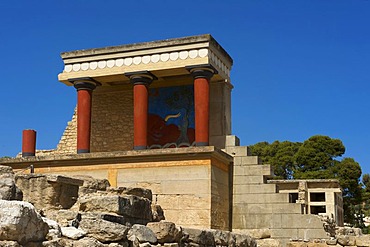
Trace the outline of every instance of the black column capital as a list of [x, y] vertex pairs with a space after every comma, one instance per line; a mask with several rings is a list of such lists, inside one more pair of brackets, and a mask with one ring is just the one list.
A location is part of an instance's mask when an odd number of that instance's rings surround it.
[[201, 78], [205, 78], [208, 80], [210, 80], [214, 74], [217, 74], [218, 72], [212, 65], [208, 64], [204, 65], [188, 66], [185, 68], [190, 72], [194, 79]]
[[125, 76], [129, 78], [131, 83], [134, 85], [144, 85], [149, 86], [152, 82], [153, 80], [157, 80], [158, 78], [150, 72], [148, 71], [139, 71], [137, 72], [129, 72], [124, 74]]
[[74, 87], [78, 90], [76, 91], [83, 90], [87, 90], [92, 91], [97, 87], [95, 86], [101, 85], [100, 83], [89, 77], [82, 77], [80, 78], [76, 78], [68, 79], [69, 82], [73, 83]]

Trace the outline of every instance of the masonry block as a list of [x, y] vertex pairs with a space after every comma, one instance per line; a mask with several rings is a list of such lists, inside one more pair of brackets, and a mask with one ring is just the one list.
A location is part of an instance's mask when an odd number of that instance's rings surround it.
[[234, 166], [234, 175], [243, 175], [247, 176], [252, 175], [261, 175], [270, 176], [274, 173], [272, 173], [272, 169], [270, 165], [251, 165], [247, 166]]
[[230, 146], [225, 148], [225, 152], [234, 157], [241, 156], [248, 156], [250, 152], [249, 153], [249, 148], [246, 146]]
[[240, 140], [237, 136], [233, 135], [227, 135], [226, 138], [226, 147], [240, 146]]
[[258, 184], [256, 185], [252, 184], [246, 185], [234, 185], [234, 194], [256, 194], [277, 193], [277, 186], [274, 184]]
[[287, 194], [272, 193], [270, 194], [261, 194], [263, 195], [257, 194], [243, 194], [235, 195], [233, 196], [233, 200], [234, 204], [245, 203], [254, 203], [258, 204], [262, 203], [266, 204], [273, 203], [288, 203], [289, 201], [289, 195]]
[[233, 183], [234, 185], [251, 184], [263, 184], [264, 182], [264, 177], [262, 176], [234, 176], [233, 179]]
[[309, 214], [283, 214], [282, 217], [282, 228], [307, 228], [308, 225], [312, 229], [323, 229], [323, 224], [322, 222], [317, 216]]

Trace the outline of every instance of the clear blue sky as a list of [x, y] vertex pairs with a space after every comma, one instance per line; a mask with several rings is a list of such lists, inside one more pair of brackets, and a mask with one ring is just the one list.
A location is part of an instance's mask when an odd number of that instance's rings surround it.
[[59, 52], [165, 39], [209, 33], [221, 44], [234, 60], [231, 78], [234, 85], [232, 104], [233, 134], [239, 136], [244, 146], [262, 141], [286, 140], [302, 142], [313, 135], [320, 134], [341, 139], [346, 147], [345, 157], [353, 157], [362, 167], [364, 173], [370, 173], [370, 0], [297, 0], [183, 1], [115, 1], [111, 0], [31, 1], [0, 1], [0, 70], [1, 74], [0, 107], [0, 156], [15, 156], [21, 149], [21, 131], [27, 128], [38, 130], [37, 149], [55, 149], [67, 123], [71, 118], [76, 101], [75, 89], [58, 82], [57, 75], [64, 68]]

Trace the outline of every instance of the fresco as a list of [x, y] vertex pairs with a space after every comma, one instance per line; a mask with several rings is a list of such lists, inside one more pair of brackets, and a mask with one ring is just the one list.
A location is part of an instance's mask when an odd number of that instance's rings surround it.
[[149, 90], [149, 104], [148, 127], [148, 145], [150, 149], [157, 148], [165, 148], [184, 147], [193, 146], [195, 138], [194, 109], [194, 94], [193, 85], [187, 86], [168, 87], [160, 88], [154, 88]]

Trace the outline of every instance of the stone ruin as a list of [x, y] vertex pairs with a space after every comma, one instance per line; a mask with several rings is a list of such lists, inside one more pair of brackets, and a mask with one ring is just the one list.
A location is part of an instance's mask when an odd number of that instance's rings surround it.
[[[153, 203], [151, 190], [139, 188], [111, 187], [107, 179], [95, 179], [89, 176], [80, 176], [68, 177], [59, 175], [29, 174], [15, 174], [10, 167], [0, 165], [0, 246], [9, 247], [42, 247], [86, 246], [135, 247], [166, 246], [170, 247], [191, 246], [277, 247], [282, 246], [278, 240], [272, 239], [268, 229], [264, 229], [245, 232], [233, 232], [209, 229], [184, 228], [173, 223], [165, 220], [165, 214], [160, 205]], [[336, 246], [370, 246], [370, 237], [362, 234], [360, 229], [337, 227], [333, 230], [334, 225], [327, 224], [326, 230], [332, 234], [331, 239], [322, 240], [318, 239], [309, 241], [296, 240], [286, 243], [287, 247]]]
[[88, 176], [67, 177], [58, 175], [28, 174], [21, 174], [15, 175], [10, 167], [0, 165], [0, 246], [17, 247], [23, 246], [27, 247], [102, 246], [116, 247], [121, 246], [167, 246], [171, 247], [182, 246], [227, 246], [254, 247], [258, 244], [251, 236], [226, 231], [183, 228], [165, 220], [164, 212], [159, 205], [152, 203], [152, 194], [150, 190], [138, 188], [111, 187], [108, 181], [104, 179], [94, 179]]

